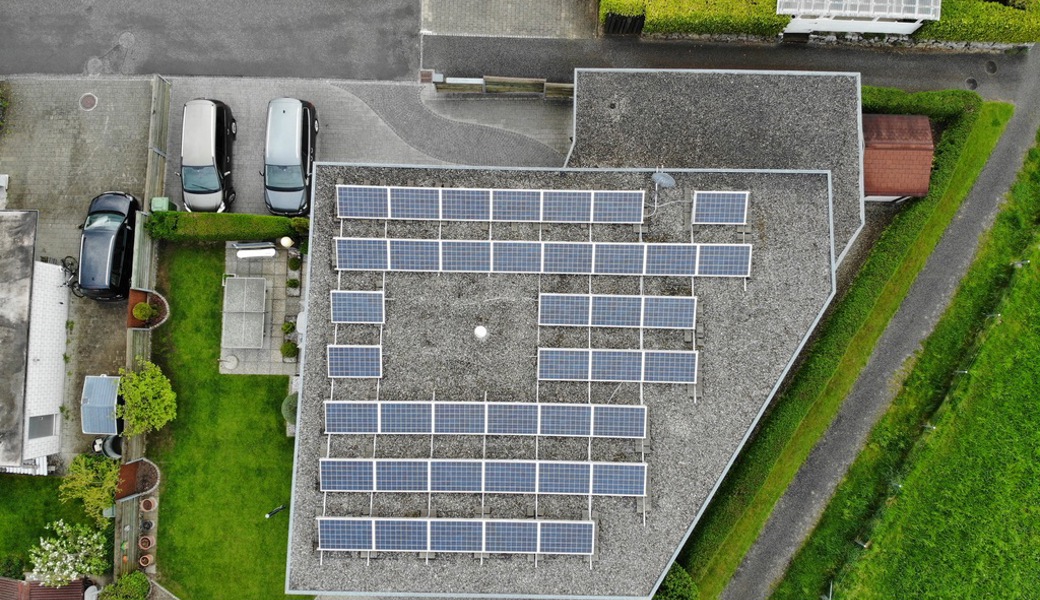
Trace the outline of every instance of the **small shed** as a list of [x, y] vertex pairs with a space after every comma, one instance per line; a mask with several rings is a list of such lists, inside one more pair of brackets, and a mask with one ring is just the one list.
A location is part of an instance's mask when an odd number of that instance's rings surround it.
[[864, 184], [864, 194], [867, 200], [880, 201], [890, 201], [910, 197], [922, 197], [928, 194], [934, 153], [934, 146], [930, 121], [927, 117], [920, 115], [887, 115], [865, 114], [862, 119], [865, 150], [863, 170]]
[[82, 430], [84, 434], [112, 435], [119, 434], [116, 413], [119, 385], [121, 378], [103, 375], [85, 377], [81, 401], [81, 414]]

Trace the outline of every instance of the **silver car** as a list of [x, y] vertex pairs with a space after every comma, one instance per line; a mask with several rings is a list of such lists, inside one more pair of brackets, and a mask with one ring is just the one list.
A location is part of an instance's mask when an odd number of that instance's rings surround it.
[[269, 103], [266, 135], [265, 170], [260, 172], [264, 179], [264, 192], [265, 202], [270, 212], [277, 215], [294, 216], [306, 215], [310, 208], [310, 186], [319, 124], [314, 105], [306, 101], [290, 98], [277, 98]]

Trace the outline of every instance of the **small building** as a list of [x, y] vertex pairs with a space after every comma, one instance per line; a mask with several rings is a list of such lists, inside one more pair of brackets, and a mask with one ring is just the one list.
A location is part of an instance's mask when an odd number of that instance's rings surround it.
[[924, 115], [889, 115], [865, 114], [862, 118], [865, 149], [863, 171], [865, 201], [892, 201], [914, 197], [922, 197], [928, 194], [934, 153], [934, 146], [930, 121]]
[[913, 33], [929, 20], [936, 21], [940, 19], [941, 0], [777, 0], [777, 15], [788, 15], [793, 18], [785, 29], [784, 34], [807, 34], [815, 32], [871, 33], [908, 35]]

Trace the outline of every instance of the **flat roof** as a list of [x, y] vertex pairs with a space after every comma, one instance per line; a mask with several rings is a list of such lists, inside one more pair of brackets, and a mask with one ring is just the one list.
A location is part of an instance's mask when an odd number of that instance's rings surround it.
[[22, 461], [26, 371], [28, 352], [30, 303], [38, 214], [34, 211], [0, 211], [0, 255], [5, 257], [0, 263], [0, 372], [4, 373], [4, 385], [0, 386], [0, 466], [20, 466]]

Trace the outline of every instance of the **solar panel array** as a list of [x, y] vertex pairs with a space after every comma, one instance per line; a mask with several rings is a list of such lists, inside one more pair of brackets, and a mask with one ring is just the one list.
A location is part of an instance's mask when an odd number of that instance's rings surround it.
[[594, 553], [595, 521], [583, 521], [458, 519], [414, 518], [318, 517], [318, 549], [326, 551], [446, 552], [549, 554], [590, 555]]
[[385, 322], [384, 294], [380, 291], [346, 291], [332, 290], [331, 295], [331, 319], [333, 323], [349, 323], [380, 324]]
[[747, 223], [747, 211], [749, 192], [732, 192], [698, 191], [694, 193], [692, 212], [693, 216], [692, 223], [697, 224], [743, 225]]
[[539, 325], [549, 326], [602, 327], [671, 329], [695, 329], [696, 297], [642, 296], [571, 294], [539, 294]]
[[668, 383], [696, 383], [696, 377], [698, 357], [697, 351], [612, 350], [567, 349], [539, 348], [538, 361], [538, 376], [539, 380]]
[[646, 407], [626, 405], [544, 403], [509, 403], [391, 402], [326, 401], [325, 406], [326, 434], [373, 434], [528, 435], [642, 439], [646, 437]]
[[509, 189], [485, 189], [339, 185], [337, 189], [339, 218], [450, 221], [545, 222], [574, 223], [643, 223], [644, 191], [529, 190]]
[[750, 277], [751, 244], [681, 244], [493, 241], [482, 240], [432, 240], [365, 238], [335, 238], [337, 270], [453, 272], [658, 276], [681, 276]]
[[618, 463], [541, 461], [418, 459], [322, 459], [320, 465], [320, 490], [327, 492], [490, 493], [507, 494], [544, 494], [642, 497], [646, 495], [646, 463]]
[[329, 378], [382, 378], [382, 346], [335, 345], [327, 345], [328, 374]]

